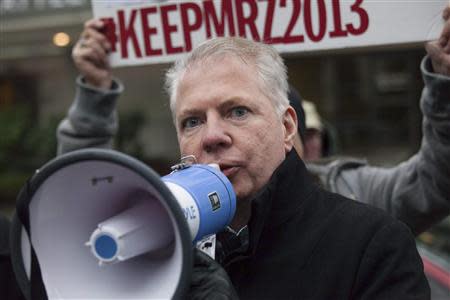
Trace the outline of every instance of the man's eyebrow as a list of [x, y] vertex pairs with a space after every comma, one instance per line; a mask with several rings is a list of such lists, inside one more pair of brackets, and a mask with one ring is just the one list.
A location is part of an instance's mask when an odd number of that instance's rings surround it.
[[226, 100], [219, 105], [219, 109], [221, 110], [225, 110], [231, 107], [238, 105], [244, 105], [243, 101], [241, 98], [237, 97], [233, 97]]
[[179, 116], [180, 120], [188, 116], [193, 116], [201, 114], [202, 111], [199, 109], [195, 109], [195, 108], [193, 109], [186, 109], [181, 112]]
[[[234, 106], [243, 105], [247, 105], [243, 103], [243, 99], [239, 97], [232, 97], [220, 103], [217, 108], [222, 111], [230, 108]], [[180, 113], [178, 118], [180, 121], [187, 117], [194, 116], [198, 116], [204, 113], [203, 109], [191, 108], [186, 108], [188, 109], [183, 109]]]

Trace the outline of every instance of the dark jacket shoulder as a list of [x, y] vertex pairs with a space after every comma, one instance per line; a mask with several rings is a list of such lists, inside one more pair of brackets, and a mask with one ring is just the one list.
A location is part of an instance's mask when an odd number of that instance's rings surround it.
[[[429, 289], [423, 273], [423, 267], [414, 244], [414, 238], [406, 227], [382, 211], [326, 191], [319, 187], [310, 177], [303, 162], [294, 154], [290, 153], [286, 159], [276, 171], [265, 189], [252, 202], [252, 216], [249, 226], [249, 250], [246, 255], [228, 264], [226, 268], [242, 299], [360, 299], [370, 295], [376, 296], [387, 295], [393, 299], [416, 299], [416, 294], [422, 299], [429, 299]], [[376, 268], [380, 272], [372, 273], [369, 268]], [[408, 261], [403, 261], [400, 257], [408, 257]]]

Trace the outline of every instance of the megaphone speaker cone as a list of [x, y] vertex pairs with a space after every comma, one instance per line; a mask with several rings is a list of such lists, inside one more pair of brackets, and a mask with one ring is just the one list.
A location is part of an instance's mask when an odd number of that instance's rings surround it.
[[[20, 219], [12, 230], [12, 240], [16, 242], [13, 260], [17, 262], [14, 268], [18, 274], [28, 274], [29, 283], [21, 285], [25, 294], [34, 294], [30, 286], [43, 286], [48, 299], [134, 299], [175, 298], [182, 297], [189, 287], [192, 268], [192, 239], [184, 214], [176, 200], [158, 174], [142, 163], [124, 154], [111, 150], [87, 149], [72, 152], [54, 159], [40, 169], [30, 180], [18, 201], [17, 215]], [[123, 261], [98, 267], [99, 262], [117, 259]], [[85, 244], [93, 236], [97, 237], [91, 241], [91, 251]], [[92, 234], [100, 228], [100, 235]]]

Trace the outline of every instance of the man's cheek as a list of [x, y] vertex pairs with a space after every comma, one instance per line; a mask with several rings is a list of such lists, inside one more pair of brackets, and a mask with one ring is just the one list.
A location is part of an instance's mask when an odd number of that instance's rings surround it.
[[180, 148], [180, 152], [181, 152], [183, 156], [190, 155], [194, 155], [193, 151], [192, 144], [185, 140], [183, 140], [179, 142]]

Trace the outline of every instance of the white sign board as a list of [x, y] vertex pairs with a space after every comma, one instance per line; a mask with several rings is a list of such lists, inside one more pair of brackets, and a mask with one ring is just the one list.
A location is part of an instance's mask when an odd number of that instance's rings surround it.
[[405, 0], [401, 1], [361, 0], [212, 0], [198, 1], [92, 0], [94, 17], [104, 19], [108, 25], [105, 31], [113, 45], [110, 64], [117, 66], [172, 62], [203, 41], [218, 36], [240, 36], [272, 44], [280, 53], [296, 53], [306, 51], [334, 49], [420, 42], [438, 38], [443, 26], [442, 11], [449, 4], [449, 0]]

